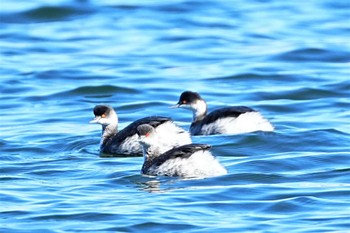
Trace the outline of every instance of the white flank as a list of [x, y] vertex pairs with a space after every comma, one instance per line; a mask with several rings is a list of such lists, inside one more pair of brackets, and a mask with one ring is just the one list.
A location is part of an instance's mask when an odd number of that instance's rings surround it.
[[248, 112], [238, 116], [237, 118], [229, 117], [221, 118], [214, 122], [210, 124], [203, 126], [201, 132], [203, 135], [218, 134], [236, 134], [253, 132], [258, 131], [273, 131], [274, 129], [270, 122], [266, 119], [258, 112]]
[[158, 167], [151, 167], [148, 174], [157, 175], [163, 175], [174, 176], [174, 175], [183, 177], [188, 178], [202, 178], [223, 175], [227, 174], [227, 171], [219, 162], [209, 151], [205, 150], [206, 151], [198, 151], [196, 152], [188, 158], [182, 158], [180, 157], [168, 160]]
[[183, 145], [192, 143], [191, 137], [189, 133], [172, 122], [165, 122], [165, 123], [157, 127], [156, 129], [157, 141], [158, 139], [157, 145], [159, 148], [159, 153], [163, 153], [175, 147], [177, 147]]

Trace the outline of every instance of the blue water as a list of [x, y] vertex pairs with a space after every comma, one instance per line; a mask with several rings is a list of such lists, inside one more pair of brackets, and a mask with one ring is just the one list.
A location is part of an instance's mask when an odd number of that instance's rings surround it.
[[[1, 0], [0, 78], [1, 150], [0, 187], [0, 232], [284, 232], [349, 232], [350, 226], [350, 2], [346, 0], [279, 1], [275, 0], [258, 1], [226, 0], [121, 1]], [[182, 109], [169, 109], [184, 90], [198, 91], [209, 104], [209, 110], [231, 105], [244, 105], [257, 109], [276, 126], [276, 132], [194, 137], [192, 141], [211, 144], [213, 153], [229, 171], [228, 175], [206, 179], [188, 180], [165, 177], [146, 177], [139, 174], [143, 159], [139, 157], [101, 157], [98, 150], [101, 127], [87, 123], [93, 118], [92, 109], [96, 104], [108, 103], [117, 110], [121, 128], [141, 117], [152, 115], [170, 116], [179, 124], [188, 130], [192, 114]]]

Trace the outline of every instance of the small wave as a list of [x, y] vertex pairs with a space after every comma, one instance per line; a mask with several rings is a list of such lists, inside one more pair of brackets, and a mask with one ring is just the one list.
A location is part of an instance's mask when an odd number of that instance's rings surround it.
[[42, 6], [33, 9], [18, 13], [6, 15], [6, 17], [2, 17], [2, 21], [9, 23], [18, 23], [41, 22], [64, 21], [69, 20], [80, 15], [89, 14], [93, 12], [92, 8], [86, 7], [87, 6], [82, 7], [68, 6]]
[[1, 161], [17, 161], [24, 158], [20, 155], [24, 153], [36, 155], [37, 154], [43, 154], [48, 153], [51, 151], [46, 148], [41, 147], [37, 145], [31, 145], [30, 143], [17, 141], [18, 142], [13, 142], [5, 140], [0, 140], [0, 145], [2, 153], [3, 151], [3, 156], [1, 156]]
[[307, 48], [303, 49], [297, 49], [292, 51], [286, 52], [276, 57], [277, 60], [294, 61], [300, 61], [321, 62], [328, 62], [343, 63], [350, 62], [350, 54], [349, 52], [320, 49], [314, 48]]
[[116, 218], [114, 213], [110, 213], [90, 212], [83, 212], [78, 214], [72, 213], [52, 214], [42, 214], [35, 216], [31, 217], [30, 220], [36, 220], [34, 221], [42, 220], [40, 221], [46, 220], [50, 220], [55, 219], [55, 221], [65, 221], [71, 219], [77, 220], [84, 221], [87, 219], [94, 219], [94, 221], [102, 220], [106, 221], [107, 220]]
[[338, 96], [341, 97], [341, 93], [340, 95], [336, 90], [329, 90], [328, 88], [322, 87], [310, 87], [304, 88], [297, 87], [297, 89], [284, 91], [274, 92], [261, 92], [257, 94], [262, 98], [266, 100], [298, 100], [310, 100], [326, 98], [330, 98]]
[[101, 86], [84, 86], [72, 89], [67, 91], [55, 93], [55, 94], [47, 96], [34, 96], [28, 97], [24, 100], [29, 100], [31, 101], [45, 99], [50, 98], [57, 99], [69, 97], [82, 97], [80, 96], [89, 97], [98, 97], [96, 98], [110, 97], [120, 93], [132, 94], [139, 93], [134, 89], [124, 87], [120, 87], [111, 85], [103, 85]]
[[124, 87], [121, 87], [109, 85], [104, 85], [102, 86], [89, 86], [79, 87], [75, 89], [71, 90], [67, 92], [63, 92], [62, 94], [75, 95], [93, 95], [98, 94], [96, 95], [103, 94], [109, 94], [114, 95], [112, 94], [123, 92], [121, 93], [133, 94], [137, 93], [137, 91], [133, 89]]
[[19, 83], [16, 85], [15, 85], [11, 83], [8, 84], [6, 83], [1, 84], [3, 85], [0, 89], [1, 92], [3, 96], [7, 95], [14, 96], [12, 95], [19, 94], [28, 93], [36, 89], [34, 87], [26, 86], [21, 83]]
[[[335, 183], [348, 183], [349, 180], [347, 178], [350, 174], [350, 168], [337, 168], [335, 169], [324, 169], [319, 171], [307, 173], [299, 175], [299, 179], [306, 180], [313, 180], [321, 182], [326, 179], [332, 180]], [[347, 155], [339, 156], [340, 155], [336, 155], [331, 157], [333, 158], [332, 159], [336, 158], [341, 159], [347, 159]]]
[[267, 74], [251, 73], [243, 73], [239, 74], [231, 75], [220, 77], [208, 78], [208, 80], [218, 80], [225, 81], [229, 80], [240, 81], [254, 81], [254, 80], [258, 81], [265, 80], [263, 81], [268, 81], [285, 80], [291, 78], [291, 75], [283, 75], [272, 73]]

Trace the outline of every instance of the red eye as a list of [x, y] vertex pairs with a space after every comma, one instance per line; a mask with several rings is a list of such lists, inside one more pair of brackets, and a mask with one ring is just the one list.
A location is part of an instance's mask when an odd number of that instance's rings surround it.
[[106, 114], [102, 114], [101, 117], [104, 118], [106, 117]]
[[150, 133], [146, 133], [145, 136], [148, 137], [150, 136]]
[[184, 104], [186, 104], [188, 102], [185, 100], [181, 102]]

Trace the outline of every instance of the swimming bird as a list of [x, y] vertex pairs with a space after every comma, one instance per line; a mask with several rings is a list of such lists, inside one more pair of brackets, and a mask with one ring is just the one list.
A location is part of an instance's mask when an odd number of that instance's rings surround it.
[[174, 147], [186, 144], [191, 143], [191, 137], [189, 133], [174, 123], [171, 118], [158, 116], [153, 116], [147, 117], [134, 121], [122, 130], [118, 132], [118, 118], [117, 114], [113, 108], [107, 105], [96, 105], [93, 110], [95, 117], [90, 123], [102, 124], [102, 133], [100, 145], [100, 151], [104, 153], [125, 155], [142, 156], [142, 149], [140, 143], [138, 142], [137, 127], [142, 124], [149, 124], [156, 128], [160, 136], [158, 150], [161, 153]]
[[159, 135], [157, 129], [148, 124], [141, 124], [137, 128], [140, 143], [143, 149], [144, 162], [141, 171], [142, 174], [158, 176], [158, 175], [169, 176], [177, 176], [185, 178], [202, 178], [222, 175], [227, 174], [227, 171], [211, 153], [210, 150], [211, 146], [206, 144], [188, 144], [173, 148], [161, 154], [158, 153], [157, 149], [159, 145]]
[[193, 120], [190, 127], [190, 133], [193, 135], [202, 135], [225, 134], [233, 134], [246, 133], [258, 131], [272, 131], [275, 129], [270, 122], [266, 119], [257, 111], [251, 108], [243, 106], [235, 106], [222, 108], [211, 112], [207, 116], [207, 105], [205, 101], [197, 92], [185, 91], [181, 95], [177, 104], [172, 108], [183, 108], [191, 110], [193, 113]]

